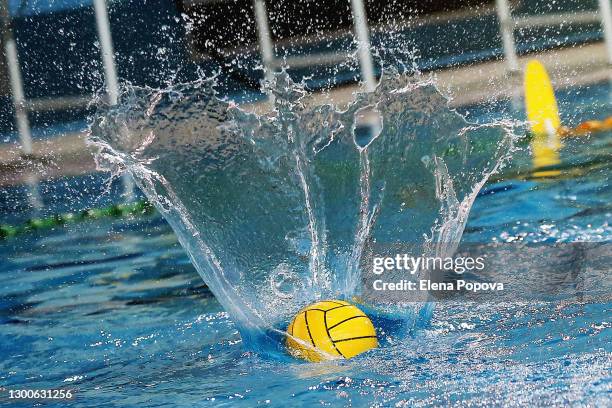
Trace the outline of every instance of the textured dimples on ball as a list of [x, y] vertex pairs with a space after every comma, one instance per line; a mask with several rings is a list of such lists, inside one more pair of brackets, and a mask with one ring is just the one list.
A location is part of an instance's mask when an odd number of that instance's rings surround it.
[[336, 300], [326, 300], [312, 304], [300, 310], [290, 324], [287, 330], [288, 334], [286, 344], [289, 351], [293, 356], [315, 362], [337, 358], [351, 358], [363, 352], [378, 346], [376, 331], [370, 319], [357, 307], [347, 302]]

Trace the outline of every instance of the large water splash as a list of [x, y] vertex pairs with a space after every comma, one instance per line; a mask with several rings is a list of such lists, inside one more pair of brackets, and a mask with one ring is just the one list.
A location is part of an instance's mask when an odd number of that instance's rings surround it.
[[[100, 168], [115, 172], [128, 170], [171, 225], [205, 282], [238, 324], [246, 342], [275, 328], [283, 329], [287, 321], [302, 305], [324, 297], [350, 299], [360, 293], [360, 260], [369, 244], [409, 243], [418, 245], [426, 254], [449, 255], [461, 237], [474, 198], [488, 177], [499, 168], [511, 152], [513, 123], [506, 122], [474, 127], [448, 107], [448, 100], [439, 93], [432, 81], [394, 74], [385, 75], [374, 92], [357, 94], [345, 110], [328, 104], [312, 106], [303, 87], [292, 82], [286, 72], [280, 72], [270, 86], [275, 103], [267, 114], [250, 113], [216, 96], [214, 78], [159, 90], [127, 87], [122, 94], [119, 106], [100, 106], [91, 129], [91, 139], [99, 148], [97, 159]], [[423, 304], [404, 306], [404, 318], [412, 322]]]

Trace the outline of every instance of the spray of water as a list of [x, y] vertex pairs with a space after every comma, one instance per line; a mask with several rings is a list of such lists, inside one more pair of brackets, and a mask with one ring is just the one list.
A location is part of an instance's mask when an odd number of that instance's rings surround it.
[[[475, 196], [490, 175], [499, 170], [512, 151], [513, 123], [503, 122], [474, 127], [452, 110], [431, 79], [387, 73], [373, 92], [355, 94], [352, 102], [342, 109], [329, 104], [313, 105], [303, 85], [295, 84], [284, 70], [267, 87], [273, 95], [274, 107], [264, 115], [246, 111], [215, 94], [215, 78], [158, 89], [124, 87], [118, 106], [100, 105], [92, 124], [90, 139], [98, 148], [97, 161], [99, 168], [116, 172], [128, 170], [171, 225], [201, 276], [239, 326], [246, 343], [283, 327], [301, 306], [324, 297], [350, 299], [360, 294], [361, 258], [369, 244], [415, 243], [428, 254], [449, 255], [460, 238]], [[416, 314], [428, 315], [429, 306], [411, 304], [394, 311], [413, 321]]]

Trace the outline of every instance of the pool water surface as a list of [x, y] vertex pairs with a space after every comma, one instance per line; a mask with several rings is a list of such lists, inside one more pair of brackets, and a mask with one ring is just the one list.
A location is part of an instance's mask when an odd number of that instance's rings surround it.
[[[559, 176], [542, 178], [529, 173], [529, 149], [518, 150], [511, 164], [484, 187], [473, 206], [463, 241], [487, 244], [495, 242], [562, 243], [601, 242], [603, 257], [583, 277], [595, 296], [541, 302], [489, 303], [441, 302], [436, 305], [431, 319], [406, 336], [389, 335], [381, 347], [350, 360], [310, 364], [283, 355], [271, 357], [245, 348], [235, 325], [211, 294], [182, 249], [170, 227], [160, 215], [95, 220], [37, 231], [0, 241], [0, 386], [9, 389], [75, 389], [75, 399], [55, 403], [59, 406], [314, 406], [425, 406], [438, 405], [475, 406], [609, 406], [612, 400], [612, 363], [611, 300], [608, 280], [611, 207], [610, 164], [612, 133], [600, 133], [588, 139], [569, 141], [562, 152]], [[6, 187], [0, 190], [1, 223], [19, 224], [28, 218], [106, 205], [119, 199], [119, 182], [104, 194], [106, 176], [84, 176], [41, 184], [44, 209], [35, 211], [28, 208], [25, 187]], [[559, 93], [560, 106], [567, 124], [612, 115], [610, 86], [606, 83]], [[509, 114], [521, 119], [521, 112], [491, 112], [482, 106], [464, 108], [473, 122]], [[524, 268], [536, 265], [522, 258]]]

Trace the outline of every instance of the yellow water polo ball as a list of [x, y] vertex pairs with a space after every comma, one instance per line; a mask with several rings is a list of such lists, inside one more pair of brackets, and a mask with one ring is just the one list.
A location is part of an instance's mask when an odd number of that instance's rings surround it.
[[310, 305], [300, 310], [291, 322], [287, 330], [288, 334], [286, 344], [289, 351], [293, 356], [315, 362], [337, 358], [350, 358], [368, 350], [377, 347], [378, 343], [375, 329], [370, 319], [357, 307], [347, 302], [336, 300], [324, 300]]

